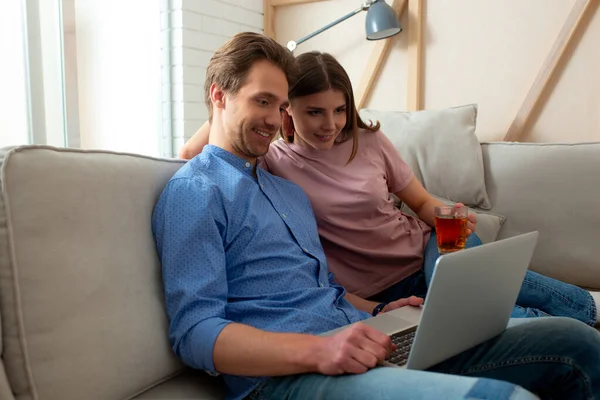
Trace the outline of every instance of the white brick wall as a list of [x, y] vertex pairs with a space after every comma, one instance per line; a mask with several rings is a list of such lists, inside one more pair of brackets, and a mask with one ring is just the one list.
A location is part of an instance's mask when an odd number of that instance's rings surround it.
[[238, 32], [248, 31], [263, 32], [263, 0], [163, 0], [161, 19], [164, 37], [163, 44], [163, 119], [163, 141], [169, 141], [163, 156], [176, 156], [181, 147], [208, 118], [203, 89], [206, 67], [214, 51]]

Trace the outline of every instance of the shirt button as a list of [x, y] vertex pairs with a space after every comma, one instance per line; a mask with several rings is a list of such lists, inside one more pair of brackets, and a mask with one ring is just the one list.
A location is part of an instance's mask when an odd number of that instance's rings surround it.
[[323, 283], [319, 282], [319, 286], [322, 287], [324, 286]]
[[285, 220], [286, 217], [286, 214], [284, 213], [283, 212], [282, 216]]
[[252, 165], [248, 162], [246, 162], [245, 166], [248, 168], [252, 167], [250, 166]]
[[264, 185], [262, 184], [259, 185], [261, 186], [259, 187], [264, 188]]
[[307, 248], [303, 248], [303, 249], [307, 254], [309, 252]]

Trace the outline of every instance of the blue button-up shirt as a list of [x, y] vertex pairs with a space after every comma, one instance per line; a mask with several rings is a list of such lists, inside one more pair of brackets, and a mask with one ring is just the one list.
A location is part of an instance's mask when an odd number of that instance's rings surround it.
[[[221, 330], [231, 322], [243, 323], [267, 331], [317, 334], [367, 318], [369, 314], [356, 309], [344, 299], [345, 290], [333, 281], [318, 235], [315, 218], [308, 198], [298, 186], [258, 168], [254, 177], [252, 164], [220, 148], [210, 145], [175, 174], [165, 188], [154, 211], [152, 225], [162, 266], [167, 311], [170, 321], [169, 337], [175, 353], [187, 364], [195, 368], [215, 372], [212, 355], [215, 341]], [[264, 378], [224, 375], [230, 400], [242, 398], [252, 391]]]

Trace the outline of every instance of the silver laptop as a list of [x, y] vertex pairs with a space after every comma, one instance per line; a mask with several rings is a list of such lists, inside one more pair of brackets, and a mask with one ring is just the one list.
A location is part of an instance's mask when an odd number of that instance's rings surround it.
[[[505, 330], [538, 240], [538, 231], [529, 233], [440, 256], [437, 261], [424, 307], [404, 307], [361, 321], [391, 336], [398, 348], [384, 365], [421, 370], [432, 366], [496, 336]], [[330, 335], [346, 328], [342, 327], [324, 334]]]

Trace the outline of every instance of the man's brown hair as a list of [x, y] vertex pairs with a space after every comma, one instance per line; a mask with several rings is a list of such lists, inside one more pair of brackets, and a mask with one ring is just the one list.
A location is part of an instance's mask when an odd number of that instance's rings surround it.
[[243, 32], [235, 35], [215, 52], [208, 65], [204, 87], [206, 105], [209, 113], [209, 121], [212, 121], [213, 112], [210, 91], [211, 86], [214, 82], [220, 89], [235, 95], [245, 83], [249, 70], [256, 61], [266, 60], [278, 67], [284, 72], [290, 86], [294, 83], [297, 73], [296, 61], [291, 53], [285, 48], [272, 39], [262, 34], [250, 32]]

